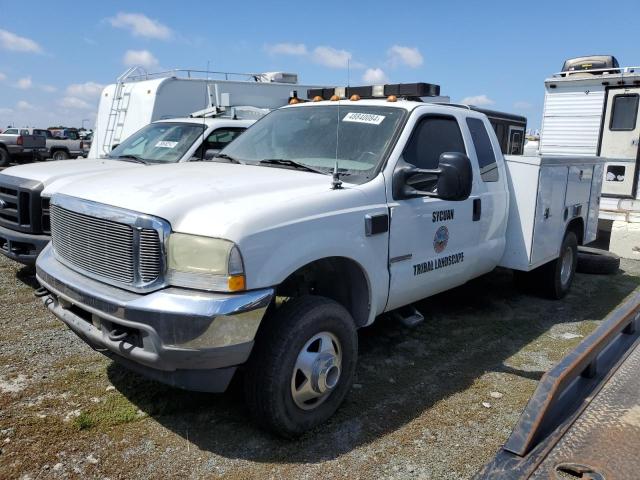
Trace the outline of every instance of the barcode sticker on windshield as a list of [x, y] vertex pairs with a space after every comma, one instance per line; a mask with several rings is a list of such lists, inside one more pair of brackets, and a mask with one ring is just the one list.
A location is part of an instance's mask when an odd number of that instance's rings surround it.
[[171, 141], [160, 141], [155, 144], [156, 149], [157, 148], [174, 148], [178, 143], [179, 142]]
[[351, 112], [347, 113], [343, 119], [344, 122], [351, 122], [371, 124], [376, 125], [380, 125], [386, 116], [373, 114], [363, 113]]

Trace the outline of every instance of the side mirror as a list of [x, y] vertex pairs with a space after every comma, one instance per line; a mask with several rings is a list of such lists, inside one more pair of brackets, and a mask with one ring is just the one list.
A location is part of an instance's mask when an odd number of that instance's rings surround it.
[[[394, 198], [411, 198], [425, 196], [440, 198], [444, 200], [457, 201], [467, 200], [471, 192], [473, 176], [471, 162], [467, 155], [457, 152], [445, 152], [440, 155], [438, 169], [421, 169], [408, 165], [397, 169], [394, 175]], [[436, 183], [435, 191], [425, 191], [419, 190], [412, 186], [418, 179], [428, 180], [432, 177]]]
[[205, 152], [204, 156], [204, 160], [209, 161], [213, 160], [215, 157], [220, 151], [221, 150], [215, 149], [207, 149]]

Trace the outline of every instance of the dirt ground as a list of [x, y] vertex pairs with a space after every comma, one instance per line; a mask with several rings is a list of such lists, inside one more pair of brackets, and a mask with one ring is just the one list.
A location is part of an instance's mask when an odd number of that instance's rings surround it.
[[232, 479], [269, 478], [457, 479], [470, 477], [490, 458], [509, 435], [541, 375], [598, 325], [599, 321], [640, 284], [640, 262], [623, 261], [620, 273], [614, 276], [577, 275], [572, 293], [563, 301], [555, 302], [521, 294], [514, 289], [510, 272], [500, 270], [417, 305], [427, 320], [410, 330], [385, 317], [360, 333], [360, 355], [356, 382], [344, 405], [329, 423], [295, 441], [278, 440], [249, 423], [238, 385], [223, 395], [190, 393], [157, 384], [127, 371], [90, 349], [49, 313], [33, 295], [35, 280], [31, 271], [0, 257], [0, 478], [228, 478]]

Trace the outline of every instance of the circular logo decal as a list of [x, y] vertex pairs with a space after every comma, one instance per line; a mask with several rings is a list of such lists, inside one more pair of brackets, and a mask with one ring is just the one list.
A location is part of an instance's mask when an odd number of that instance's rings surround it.
[[434, 238], [434, 249], [436, 253], [440, 253], [445, 250], [449, 238], [449, 234], [448, 230], [446, 226], [440, 226], [436, 232]]

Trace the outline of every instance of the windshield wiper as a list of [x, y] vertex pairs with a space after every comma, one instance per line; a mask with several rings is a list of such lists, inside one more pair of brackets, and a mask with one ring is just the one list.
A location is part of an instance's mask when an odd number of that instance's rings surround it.
[[235, 158], [224, 153], [222, 153], [214, 156], [213, 158], [220, 158], [228, 160], [232, 163], [238, 164], [242, 164], [244, 163]]
[[126, 154], [128, 155], [121, 155], [116, 158], [118, 159], [133, 160], [133, 161], [147, 165], [148, 165], [148, 162], [136, 155], [130, 154]]
[[320, 174], [326, 175], [329, 173], [318, 169], [314, 168], [305, 164], [293, 160], [285, 159], [264, 159], [258, 162], [262, 165], [279, 165], [292, 167], [298, 169]]

